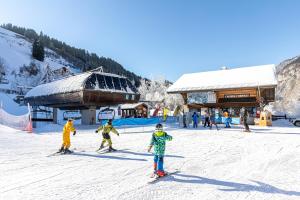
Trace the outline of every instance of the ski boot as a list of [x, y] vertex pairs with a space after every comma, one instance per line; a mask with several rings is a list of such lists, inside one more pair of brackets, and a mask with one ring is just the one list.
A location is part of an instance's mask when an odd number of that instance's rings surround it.
[[67, 147], [64, 151], [64, 154], [70, 154], [74, 152], [70, 151]]
[[108, 150], [109, 152], [116, 151], [116, 149], [115, 149], [110, 146]]
[[95, 151], [99, 151], [104, 148], [104, 145], [100, 144], [102, 145], [99, 147], [100, 148]]
[[168, 175], [164, 172], [165, 171], [157, 170], [156, 174], [160, 177], [162, 177]]
[[64, 153], [64, 147], [63, 146], [56, 152], [59, 153]]

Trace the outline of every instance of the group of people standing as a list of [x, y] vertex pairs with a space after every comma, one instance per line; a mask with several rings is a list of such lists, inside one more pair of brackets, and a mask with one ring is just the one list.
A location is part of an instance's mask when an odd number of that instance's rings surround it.
[[[210, 112], [206, 111], [205, 110], [204, 117], [204, 122], [203, 127], [209, 127], [211, 130], [213, 126], [214, 125], [218, 131], [219, 129], [219, 128], [216, 121], [216, 114], [215, 110], [211, 110]], [[243, 108], [240, 111], [240, 123], [244, 125], [244, 131], [246, 132], [250, 132], [248, 121], [249, 113], [247, 109]], [[223, 113], [225, 128], [231, 128], [232, 118], [230, 113], [226, 110]], [[194, 112], [192, 116], [193, 128], [198, 128], [199, 120], [200, 116], [196, 113], [198, 112]], [[187, 122], [186, 124], [187, 118], [185, 114], [183, 116], [183, 123], [184, 127], [187, 127]]]
[[[204, 127], [210, 127], [211, 130], [212, 128], [212, 126], [215, 125], [217, 130], [219, 130], [219, 129], [216, 122], [215, 117], [215, 113], [213, 110], [211, 113], [205, 112], [204, 119]], [[193, 128], [197, 128], [198, 126], [199, 120], [199, 116], [195, 111], [192, 116], [193, 122]]]

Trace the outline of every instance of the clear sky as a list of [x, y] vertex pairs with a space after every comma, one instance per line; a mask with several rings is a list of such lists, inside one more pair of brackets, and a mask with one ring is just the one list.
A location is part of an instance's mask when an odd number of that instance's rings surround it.
[[221, 66], [236, 67], [270, 64], [277, 64], [285, 59], [300, 55], [300, 1], [296, 0], [173, 0], [48, 0], [0, 0], [0, 23], [11, 23], [44, 32], [46, 34], [79, 48], [84, 48], [101, 56], [109, 57], [117, 61], [127, 69], [145, 77], [163, 75], [169, 80], [174, 81], [185, 73], [213, 70], [219, 69]]

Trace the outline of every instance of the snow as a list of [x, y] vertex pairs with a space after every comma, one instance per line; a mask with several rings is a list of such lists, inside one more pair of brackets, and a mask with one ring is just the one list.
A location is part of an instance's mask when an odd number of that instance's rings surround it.
[[30, 90], [26, 95], [25, 98], [31, 97], [44, 96], [54, 94], [58, 94], [62, 93], [78, 91], [82, 90], [84, 82], [91, 74], [92, 73], [84, 73], [77, 75], [66, 78], [48, 83], [39, 85]]
[[[87, 79], [92, 75], [92, 72], [87, 72], [85, 73], [84, 73], [69, 77], [55, 81], [48, 83], [39, 85], [35, 87], [28, 92], [25, 97], [27, 98], [29, 97], [46, 96], [54, 94], [58, 94], [62, 93], [73, 92], [82, 90], [85, 84]], [[136, 94], [128, 87], [127, 86], [127, 91], [119, 90], [115, 89], [99, 88], [99, 86], [93, 89], [94, 90], [95, 90], [114, 93], [112, 92]], [[121, 79], [121, 76], [115, 75], [114, 74], [102, 73], [102, 74], [107, 76], [120, 77]]]
[[138, 106], [143, 105], [144, 105], [148, 106], [144, 103], [135, 103], [133, 104], [121, 104], [121, 109], [136, 109]]
[[[30, 86], [31, 82], [27, 80], [16, 80], [16, 77], [11, 73], [14, 71], [18, 73], [20, 68], [24, 65], [28, 65], [33, 62], [41, 66], [42, 70], [48, 65], [54, 70], [61, 68], [65, 66], [73, 66], [69, 62], [64, 59], [53, 51], [47, 48], [44, 50], [49, 54], [45, 54], [45, 58], [44, 62], [41, 62], [32, 58], [31, 54], [32, 48], [32, 43], [24, 38], [23, 36], [14, 33], [8, 30], [4, 29], [0, 27], [0, 60], [2, 60], [5, 66], [6, 72], [6, 79], [9, 80], [9, 88], [14, 87], [15, 84], [25, 86]], [[72, 72], [79, 72], [74, 69], [72, 67]]]
[[266, 65], [247, 67], [230, 69], [214, 71], [196, 73], [186, 74], [182, 75], [167, 91], [171, 93], [174, 93], [182, 91], [212, 90], [219, 89], [242, 88], [264, 86], [276, 86], [277, 82], [275, 74], [275, 65], [271, 64], [272, 65]]
[[0, 92], [0, 104], [2, 104], [2, 108], [7, 112], [14, 115], [23, 115], [28, 113], [28, 107], [26, 106], [21, 106], [18, 104], [13, 100], [16, 96], [17, 95], [12, 94], [8, 94]]
[[88, 199], [121, 199], [162, 199], [166, 200], [187, 199], [216, 200], [248, 199], [255, 200], [269, 199], [276, 200], [300, 199], [300, 159], [299, 155], [300, 151], [300, 128], [292, 126], [286, 121], [275, 121], [273, 127], [265, 127], [251, 126], [252, 133], [242, 133], [240, 127], [235, 126], [231, 129], [223, 129], [219, 131], [201, 128], [197, 129], [183, 129], [168, 125], [165, 129], [174, 139], [167, 144], [165, 162], [165, 167], [169, 172], [179, 168], [179, 172], [154, 184], [147, 184], [152, 170], [152, 164], [153, 156], [146, 151], [154, 127], [119, 128], [120, 137], [112, 134], [113, 146], [121, 151], [105, 154], [98, 154], [94, 151], [100, 146], [101, 135], [93, 133], [97, 126], [78, 126], [77, 135], [71, 137], [72, 147], [77, 153], [69, 155], [46, 157], [58, 149], [61, 143], [61, 134], [62, 126], [52, 125], [36, 130], [37, 134], [29, 134], [2, 126], [0, 126], [0, 199]]

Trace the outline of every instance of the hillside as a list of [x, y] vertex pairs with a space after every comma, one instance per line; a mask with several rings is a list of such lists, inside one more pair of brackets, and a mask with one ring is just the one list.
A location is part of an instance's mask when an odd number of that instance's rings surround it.
[[11, 31], [18, 34], [22, 37], [28, 41], [32, 42], [37, 39], [41, 41], [48, 50], [52, 50], [58, 57], [62, 57], [71, 67], [84, 72], [90, 70], [97, 68], [101, 66], [103, 67], [104, 72], [112, 73], [125, 76], [131, 80], [136, 85], [134, 86], [139, 86], [141, 77], [125, 69], [122, 65], [115, 61], [110, 58], [105, 57], [101, 56], [101, 57], [94, 53], [90, 53], [86, 50], [77, 48], [69, 45], [64, 42], [58, 40], [42, 33], [38, 34], [32, 29], [15, 26], [11, 24], [5, 24], [1, 26], [1, 27]]
[[7, 30], [0, 27], [0, 73], [1, 71], [0, 80], [0, 89], [5, 90], [18, 91], [23, 90], [27, 88], [33, 87], [41, 83], [46, 74], [50, 71], [56, 72], [63, 71], [57, 74], [56, 78], [60, 78], [71, 74], [81, 72], [75, 68], [69, 68], [65, 66], [71, 66], [70, 63], [53, 51], [45, 47], [45, 60], [42, 62], [32, 58], [31, 53], [32, 43], [24, 37], [20, 35]]

